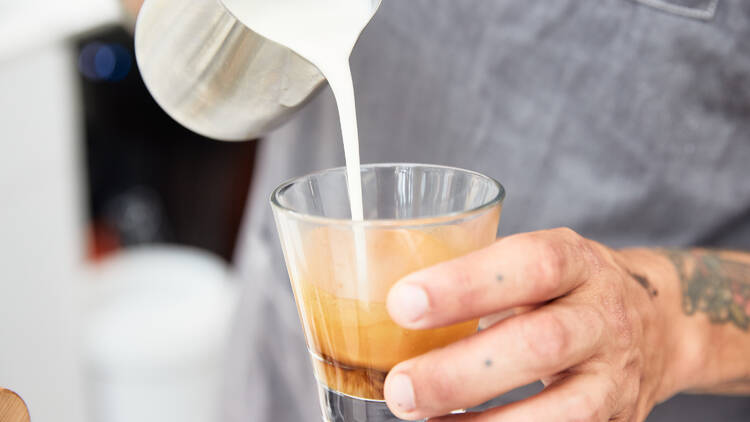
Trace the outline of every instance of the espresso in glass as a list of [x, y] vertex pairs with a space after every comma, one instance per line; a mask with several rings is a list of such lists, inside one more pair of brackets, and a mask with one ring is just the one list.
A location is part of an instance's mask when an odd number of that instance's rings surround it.
[[347, 218], [346, 178], [343, 169], [328, 170], [284, 184], [275, 191], [272, 198], [276, 220], [297, 305], [316, 377], [319, 383], [324, 417], [327, 421], [355, 422], [397, 421], [384, 404], [383, 385], [388, 372], [398, 363], [450, 344], [475, 333], [479, 321], [472, 320], [441, 328], [425, 330], [406, 330], [392, 321], [386, 309], [386, 298], [391, 287], [402, 278], [414, 272], [464, 255], [487, 246], [495, 240], [504, 194], [503, 187], [490, 178], [477, 173], [446, 167], [403, 164], [363, 165], [362, 175], [365, 221], [354, 221]]

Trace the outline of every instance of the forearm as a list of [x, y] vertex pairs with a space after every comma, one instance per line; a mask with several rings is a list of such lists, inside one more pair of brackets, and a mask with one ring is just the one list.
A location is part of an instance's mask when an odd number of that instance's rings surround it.
[[665, 381], [665, 390], [672, 394], [680, 391], [722, 394], [750, 394], [750, 253], [701, 249], [685, 250], [657, 250], [635, 249], [621, 252], [643, 263], [637, 268], [646, 268], [648, 279], [661, 294], [653, 303], [665, 317], [670, 357], [666, 364], [670, 366], [671, 379]]

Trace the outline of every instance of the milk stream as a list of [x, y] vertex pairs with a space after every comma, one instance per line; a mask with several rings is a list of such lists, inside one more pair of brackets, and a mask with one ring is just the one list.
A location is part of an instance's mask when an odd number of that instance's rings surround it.
[[[349, 64], [351, 52], [362, 30], [370, 20], [380, 4], [379, 0], [223, 0], [225, 6], [243, 23], [258, 33], [293, 50], [317, 66], [329, 82], [338, 106], [345, 155], [348, 192], [352, 219], [356, 221], [364, 221], [359, 150], [359, 141], [353, 82]], [[363, 226], [355, 224], [354, 231], [360, 300], [368, 301], [366, 234]]]
[[[353, 221], [364, 221], [364, 216], [359, 149], [359, 140], [354, 91], [350, 68], [347, 60], [337, 70], [326, 75], [335, 97], [338, 107], [344, 148], [346, 167], [347, 184], [351, 214]], [[353, 228], [357, 275], [359, 287], [360, 300], [367, 303], [369, 290], [367, 276], [368, 272], [367, 265], [366, 234], [364, 228], [360, 225]]]
[[359, 148], [359, 140], [354, 91], [352, 78], [348, 62], [344, 62], [340, 68], [326, 76], [333, 92], [338, 106], [345, 156], [348, 193], [352, 219], [356, 221], [363, 221], [364, 217]]

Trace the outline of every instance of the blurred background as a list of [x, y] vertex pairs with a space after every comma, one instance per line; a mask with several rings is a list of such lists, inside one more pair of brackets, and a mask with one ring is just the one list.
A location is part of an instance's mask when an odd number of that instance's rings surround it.
[[182, 128], [163, 113], [146, 91], [134, 60], [131, 17], [118, 0], [0, 0], [0, 305], [0, 386], [16, 391], [26, 400], [33, 422], [178, 421], [216, 421], [216, 397], [220, 394], [223, 354], [235, 298], [231, 259], [248, 195], [256, 142], [224, 143], [205, 139]]

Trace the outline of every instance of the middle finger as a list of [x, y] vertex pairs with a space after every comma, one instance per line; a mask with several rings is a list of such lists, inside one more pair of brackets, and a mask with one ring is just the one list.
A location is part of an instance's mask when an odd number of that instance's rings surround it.
[[598, 265], [590, 244], [580, 236], [567, 229], [556, 229], [511, 236], [498, 241], [491, 246], [454, 260], [443, 263], [407, 276], [394, 285], [389, 293], [387, 304], [390, 315], [394, 321], [405, 328], [416, 329], [432, 328], [469, 320], [521, 306], [540, 304], [557, 298], [574, 290], [589, 279], [593, 268]]

